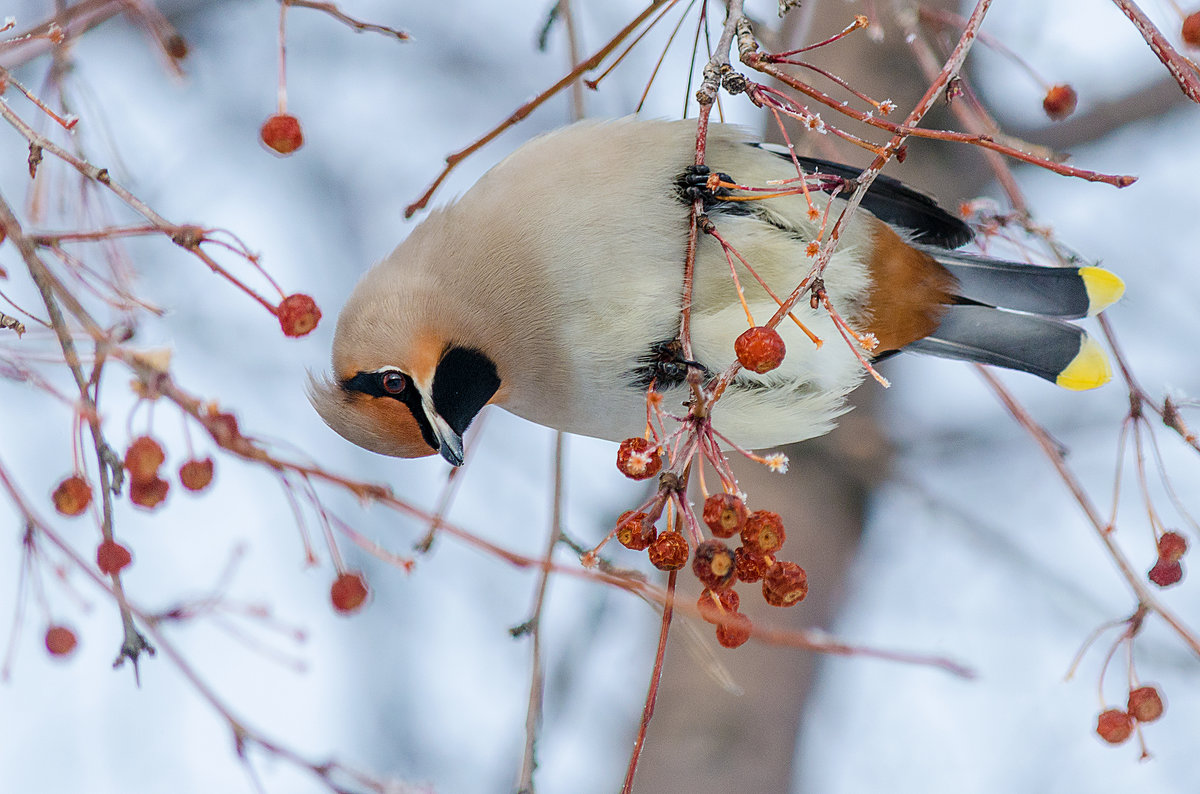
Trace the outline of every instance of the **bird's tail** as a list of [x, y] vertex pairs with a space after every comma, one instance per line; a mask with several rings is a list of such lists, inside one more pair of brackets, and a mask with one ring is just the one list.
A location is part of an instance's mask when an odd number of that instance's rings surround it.
[[957, 279], [956, 303], [948, 307], [935, 333], [909, 345], [908, 349], [938, 356], [1000, 366], [1033, 374], [1072, 390], [1096, 388], [1111, 379], [1111, 369], [1105, 352], [1083, 329], [1064, 320], [1096, 315], [1121, 297], [1124, 287], [1119, 277], [1099, 267], [1048, 267], [1010, 262], [931, 248], [925, 249]]

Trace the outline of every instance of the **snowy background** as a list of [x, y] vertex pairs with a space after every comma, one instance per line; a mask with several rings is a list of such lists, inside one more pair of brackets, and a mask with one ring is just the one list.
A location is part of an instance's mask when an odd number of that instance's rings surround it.
[[[71, 84], [87, 152], [170, 220], [231, 228], [245, 239], [287, 291], [311, 292], [326, 313], [320, 329], [299, 341], [283, 339], [273, 318], [165, 241], [130, 244], [140, 293], [168, 313], [140, 327], [138, 345], [172, 347], [177, 381], [234, 409], [246, 431], [296, 447], [336, 472], [392, 485], [399, 496], [432, 508], [448, 468], [438, 459], [396, 462], [346, 444], [321, 424], [303, 396], [307, 369], [325, 369], [336, 313], [359, 275], [408, 233], [402, 212], [437, 172], [442, 160], [558, 78], [566, 59], [563, 33], [556, 29], [544, 54], [533, 47], [550, 2], [409, 4], [346, 0], [348, 14], [409, 30], [409, 44], [353, 32], [319, 13], [297, 9], [288, 15], [289, 109], [303, 122], [307, 145], [290, 159], [270, 157], [257, 142], [257, 128], [274, 107], [277, 7], [273, 2], [179, 2], [159, 4], [192, 45], [183, 81], [170, 77], [142, 32], [117, 19], [80, 40]], [[822, 659], [791, 763], [795, 792], [1191, 792], [1200, 776], [1195, 727], [1200, 716], [1196, 657], [1152, 620], [1137, 643], [1139, 672], [1166, 692], [1167, 715], [1145, 731], [1155, 759], [1139, 764], [1134, 744], [1109, 749], [1092, 734], [1103, 640], [1064, 683], [1070, 660], [1093, 627], [1132, 611], [1130, 596], [1053, 471], [968, 366], [911, 357], [890, 363], [893, 388], [877, 399], [895, 449], [891, 477], [872, 493], [862, 543], [841, 587], [843, 602], [831, 630], [855, 642], [951, 656], [979, 672], [973, 682], [889, 662]], [[211, 593], [232, 557], [241, 559], [225, 594], [230, 602], [268, 605], [276, 625], [230, 618], [248, 644], [202, 618], [168, 631], [200, 676], [248, 724], [317, 763], [330, 758], [444, 792], [505, 792], [520, 768], [530, 649], [506, 632], [528, 616], [536, 578], [443, 537], [408, 576], [343, 546], [374, 588], [369, 608], [347, 620], [328, 609], [329, 562], [306, 568], [299, 533], [275, 478], [218, 454], [216, 489], [198, 499], [178, 490], [152, 515], [118, 504], [118, 530], [136, 556], [124, 579], [131, 599], [155, 611]], [[144, 660], [140, 690], [128, 670], [110, 671], [120, 632], [113, 605], [75, 574], [65, 589], [45, 570], [52, 613], [81, 637], [75, 656], [56, 664], [40, 648], [45, 617], [27, 600], [10, 680], [0, 685], [0, 789], [21, 794], [254, 791], [224, 723], [166, 658]], [[1037, 218], [1082, 254], [1121, 273], [1129, 296], [1109, 313], [1150, 393], [1199, 394], [1196, 226], [1200, 213], [1199, 109], [1180, 102], [1071, 150], [1075, 164], [1141, 178], [1123, 191], [1026, 169], [1018, 172]], [[537, 781], [542, 792], [609, 792], [619, 787], [653, 656], [659, 616], [625, 593], [560, 576], [553, 581], [546, 616], [548, 696]], [[998, 1], [984, 28], [1081, 96], [1079, 112], [1136, 95], [1163, 79], [1163, 68], [1111, 3]], [[553, 435], [499, 411], [488, 413], [449, 518], [512, 549], [540, 555], [548, 521]], [[1008, 374], [1003, 379], [1071, 452], [1071, 464], [1104, 510], [1109, 503], [1117, 432], [1128, 401], [1119, 385], [1081, 396]], [[71, 468], [70, 409], [25, 386], [0, 379], [0, 459], [48, 519], [50, 488]], [[599, 538], [642, 493], [614, 470], [610, 443], [568, 438], [567, 528], [585, 542]], [[1008, 64], [977, 48], [976, 83], [1007, 124], [1037, 134], [1041, 91]], [[558, 99], [461, 166], [437, 194], [445, 202], [529, 136], [564, 124], [570, 112]], [[587, 102], [590, 116], [618, 116], [632, 110], [661, 45], [642, 46]], [[423, 527], [331, 494], [330, 508], [388, 548], [407, 554]], [[5, 505], [0, 517], [0, 616], [15, 615], [22, 526]], [[641, 10], [636, 1], [576, 2], [586, 52]], [[0, 192], [14, 206], [27, 200], [26, 147], [13, 131], [0, 133]], [[679, 116], [687, 46], [676, 46], [644, 111], [651, 116]], [[267, 791], [294, 794], [323, 790], [295, 767], [252, 751], [253, 766]], [[1198, 512], [1196, 454], [1164, 434], [1163, 454], [1185, 501]], [[1131, 489], [1122, 512], [1125, 546], [1143, 569], [1151, 566], [1149, 532]], [[172, 468], [187, 457], [181, 420], [164, 404], [152, 416]], [[132, 400], [115, 372], [105, 394], [110, 432], [119, 440]], [[85, 557], [95, 545], [95, 527], [84, 520], [57, 523]], [[1184, 617], [1200, 615], [1193, 580], [1163, 596]], [[21, 343], [53, 355], [53, 338], [33, 328]], [[42, 3], [11, 7], [22, 27], [42, 17]], [[1166, 30], [1178, 28], [1167, 3], [1145, 3]], [[35, 306], [36, 296], [16, 282], [0, 285], [17, 302]], [[735, 121], [763, 124], [739, 102], [726, 104]], [[0, 267], [22, 271], [11, 245], [0, 249]], [[45, 61], [17, 73], [36, 90]], [[821, 4], [841, 24], [856, 6]], [[11, 90], [4, 97], [27, 119], [35, 114]], [[739, 655], [719, 657], [736, 682]], [[757, 2], [757, 17], [772, 19], [774, 2]], [[193, 429], [199, 454], [213, 452]], [[1109, 683], [1122, 681], [1120, 655]]]

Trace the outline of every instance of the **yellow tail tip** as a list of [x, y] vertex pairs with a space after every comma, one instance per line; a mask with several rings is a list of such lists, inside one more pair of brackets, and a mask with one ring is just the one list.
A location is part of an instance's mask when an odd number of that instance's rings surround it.
[[1070, 390], [1086, 390], [1098, 387], [1111, 380], [1112, 373], [1107, 354], [1099, 344], [1089, 336], [1083, 336], [1078, 353], [1056, 378], [1057, 385]]
[[1084, 282], [1089, 301], [1088, 316], [1094, 316], [1120, 299], [1124, 293], [1125, 285], [1119, 277], [1110, 271], [1096, 266], [1086, 266], [1079, 269], [1079, 274]]

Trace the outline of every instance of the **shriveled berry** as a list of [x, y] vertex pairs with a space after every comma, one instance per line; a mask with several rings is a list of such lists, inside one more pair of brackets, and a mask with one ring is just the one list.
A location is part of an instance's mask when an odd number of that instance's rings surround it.
[[1156, 687], [1149, 685], [1144, 685], [1130, 691], [1127, 704], [1128, 714], [1138, 722], [1148, 723], [1157, 720], [1162, 714], [1164, 710], [1164, 704]]
[[71, 629], [60, 625], [55, 625], [48, 628], [44, 638], [46, 650], [53, 656], [66, 657], [73, 652], [77, 644], [77, 637]]
[[133, 504], [151, 511], [159, 506], [166, 498], [170, 486], [170, 482], [158, 477], [145, 481], [132, 481], [129, 490], [130, 500]]
[[1184, 555], [1188, 546], [1186, 538], [1179, 533], [1172, 531], [1167, 531], [1159, 539], [1157, 543], [1158, 552], [1160, 559], [1169, 562], [1175, 562], [1181, 559]]
[[284, 334], [290, 337], [300, 337], [309, 333], [317, 327], [322, 315], [313, 298], [305, 294], [297, 293], [288, 296], [282, 300], [276, 310], [277, 316]]
[[228, 448], [237, 449], [245, 444], [245, 439], [241, 434], [236, 416], [230, 413], [222, 412], [213, 405], [209, 405], [205, 419], [205, 424], [213, 438], [220, 446]]
[[727, 589], [736, 579], [736, 560], [733, 552], [721, 540], [707, 540], [698, 545], [692, 560], [693, 571], [698, 580], [708, 588], [714, 590]]
[[748, 641], [751, 635], [752, 627], [751, 621], [744, 613], [734, 612], [725, 616], [722, 623], [717, 626], [716, 635], [718, 642], [723, 646], [729, 648], [736, 648]]
[[105, 574], [115, 574], [130, 564], [132, 560], [131, 554], [127, 548], [117, 542], [109, 540], [104, 540], [98, 545], [96, 559], [99, 570]]
[[720, 622], [723, 615], [737, 611], [743, 599], [738, 597], [738, 591], [730, 587], [723, 590], [711, 590], [704, 587], [696, 603], [696, 608], [700, 610], [701, 619], [708, 622]]
[[1196, 48], [1200, 48], [1200, 11], [1195, 11], [1186, 17], [1182, 24], [1181, 33], [1181, 37], [1184, 42], [1191, 47]]
[[735, 549], [737, 578], [741, 581], [751, 583], [759, 581], [765, 574], [771, 563], [764, 556], [744, 547], [740, 546]]
[[1183, 571], [1181, 563], [1177, 561], [1172, 562], [1160, 559], [1156, 563], [1148, 573], [1148, 579], [1158, 586], [1164, 588], [1176, 584], [1182, 579]]
[[646, 549], [649, 545], [655, 541], [657, 534], [656, 527], [647, 521], [648, 515], [642, 512], [626, 511], [618, 518], [616, 538], [624, 546], [632, 550], [639, 551]]
[[338, 575], [330, 588], [330, 596], [332, 604], [336, 611], [343, 614], [349, 614], [359, 609], [365, 602], [368, 592], [364, 577], [358, 572], [346, 572]]
[[734, 349], [739, 362], [747, 369], [760, 374], [773, 370], [779, 366], [784, 359], [786, 350], [783, 340], [775, 329], [757, 325], [745, 331], [735, 340]]
[[168, 37], [164, 43], [164, 47], [168, 55], [175, 60], [181, 60], [187, 57], [189, 50], [187, 42], [179, 33], [173, 33]]
[[689, 554], [689, 545], [683, 535], [675, 531], [666, 531], [659, 534], [655, 541], [648, 548], [649, 561], [657, 568], [664, 571], [678, 570], [686, 564]]
[[705, 587], [698, 600], [697, 605], [701, 618], [707, 622], [715, 624], [719, 623], [725, 615], [737, 611], [740, 604], [740, 599], [736, 591], [730, 588], [716, 591]]
[[276, 114], [269, 117], [262, 126], [260, 130], [260, 139], [268, 148], [281, 155], [288, 155], [299, 149], [303, 144], [303, 136], [298, 119], [290, 114]]
[[213, 479], [214, 465], [212, 458], [187, 460], [180, 468], [179, 473], [180, 481], [184, 488], [193, 492], [202, 491], [210, 485]]
[[1070, 85], [1060, 84], [1052, 87], [1048, 90], [1043, 100], [1043, 108], [1048, 117], [1056, 121], [1064, 119], [1071, 115], [1076, 108], [1078, 99], [1076, 92]]
[[52, 497], [55, 508], [59, 513], [68, 516], [78, 516], [86, 510], [92, 499], [92, 491], [86, 480], [81, 475], [74, 475], [64, 479], [53, 492]]
[[786, 535], [781, 518], [776, 512], [761, 510], [750, 514], [740, 533], [743, 546], [750, 550], [763, 555], [773, 554], [781, 548], [786, 539]]
[[644, 480], [654, 476], [662, 469], [662, 460], [656, 445], [642, 437], [632, 437], [621, 442], [618, 451], [616, 464], [618, 469], [626, 476], [635, 480]]
[[1096, 731], [1099, 736], [1107, 742], [1115, 745], [1120, 744], [1127, 740], [1133, 732], [1134, 722], [1127, 712], [1117, 709], [1109, 709], [1099, 714]]
[[124, 459], [124, 466], [130, 479], [134, 483], [148, 482], [157, 478], [159, 468], [165, 460], [165, 455], [160, 444], [149, 436], [141, 436], [132, 441], [126, 451]]
[[704, 503], [702, 515], [702, 519], [716, 537], [725, 538], [730, 538], [739, 532], [747, 519], [749, 513], [743, 501], [737, 495], [721, 492], [709, 496]]
[[779, 561], [768, 568], [764, 576], [762, 586], [764, 599], [769, 605], [782, 607], [791, 606], [805, 599], [808, 591], [807, 575], [803, 568], [794, 562]]

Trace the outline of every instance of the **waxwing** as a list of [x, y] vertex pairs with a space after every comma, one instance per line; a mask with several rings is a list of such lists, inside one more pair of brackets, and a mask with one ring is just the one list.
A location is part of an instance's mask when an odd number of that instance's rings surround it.
[[[837, 218], [844, 200], [816, 190], [745, 202], [741, 190], [707, 188], [710, 173], [744, 186], [764, 186], [798, 176], [789, 152], [753, 142], [739, 127], [710, 125], [704, 168], [694, 166], [696, 123], [624, 119], [581, 122], [530, 141], [483, 176], [462, 198], [426, 217], [391, 254], [362, 277], [339, 317], [332, 352], [332, 379], [313, 379], [309, 398], [328, 425], [351, 442], [385, 455], [415, 457], [439, 453], [454, 466], [462, 463], [462, 434], [484, 405], [494, 404], [534, 422], [563, 431], [614, 440], [643, 434], [648, 387], [677, 409], [690, 395], [684, 376], [691, 365], [713, 377], [734, 361], [734, 340], [749, 327], [721, 243], [702, 233], [697, 244], [689, 362], [679, 357], [682, 283], [691, 207], [698, 196], [720, 236], [749, 262], [776, 295], [788, 295], [813, 267], [809, 243], [820, 238], [822, 217]], [[875, 180], [843, 234], [822, 278], [831, 304], [850, 327], [879, 341], [870, 353], [877, 361], [902, 349], [1023, 370], [1073, 390], [1097, 387], [1111, 378], [1107, 358], [1095, 341], [1069, 320], [1095, 314], [1119, 298], [1124, 287], [1117, 277], [1097, 267], [1044, 267], [955, 252], [973, 237], [968, 226], [924, 195], [882, 175]], [[827, 432], [865, 371], [825, 308], [802, 300], [792, 313], [826, 344], [814, 345], [795, 322], [777, 326], [787, 351], [781, 365], [765, 374], [742, 370], [712, 411], [713, 428], [735, 444], [752, 449], [798, 441]], [[739, 278], [754, 317], [769, 318], [779, 305], [745, 270]], [[824, 186], [847, 186], [859, 170], [811, 158], [798, 158], [805, 172], [829, 175]]]

